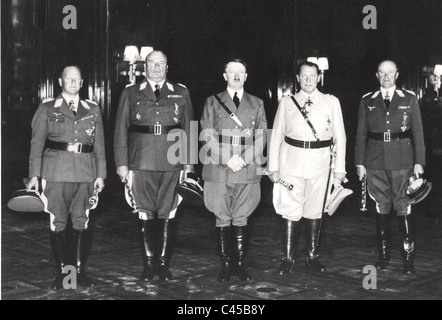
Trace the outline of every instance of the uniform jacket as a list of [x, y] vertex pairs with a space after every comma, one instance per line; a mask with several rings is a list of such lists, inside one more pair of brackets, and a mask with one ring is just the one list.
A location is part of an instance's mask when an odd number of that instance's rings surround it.
[[[316, 141], [315, 136], [299, 110], [290, 97], [283, 97], [279, 105], [275, 118], [270, 142], [269, 155], [269, 171], [279, 171], [281, 174], [296, 177], [307, 179], [313, 179], [328, 174], [330, 169], [330, 147], [312, 149], [308, 149], [291, 146], [284, 141], [285, 136], [294, 139], [304, 141]], [[345, 173], [346, 137], [341, 108], [339, 100], [335, 97], [331, 95], [326, 95], [316, 90], [311, 99], [314, 103], [310, 106], [306, 107], [309, 119], [318, 134], [320, 140], [334, 140], [336, 156], [335, 161], [335, 172]], [[303, 107], [307, 99], [303, 93], [299, 92], [294, 96], [301, 107]]]
[[[267, 122], [263, 102], [262, 100], [245, 92], [237, 109], [227, 90], [218, 95], [225, 104], [232, 112], [236, 114], [244, 127], [253, 130], [254, 137], [246, 139], [246, 145], [241, 145], [234, 147], [225, 139], [220, 140], [218, 135], [227, 136], [231, 136], [248, 137], [246, 133], [234, 121], [216, 99], [213, 95], [207, 98], [200, 122], [202, 130], [202, 139], [204, 144], [200, 153], [202, 162], [204, 164], [202, 176], [203, 180], [214, 182], [235, 183], [244, 183], [259, 182], [261, 177], [260, 172], [256, 169], [261, 168], [263, 151], [266, 144], [267, 130]], [[246, 167], [235, 173], [231, 169], [227, 167], [227, 161], [235, 154], [239, 154], [246, 161]]]
[[[184, 86], [165, 81], [157, 101], [156, 97], [147, 79], [139, 83], [126, 88], [121, 95], [117, 112], [114, 136], [114, 155], [116, 166], [128, 166], [130, 170], [163, 171], [181, 171], [184, 164], [189, 164], [190, 155], [189, 146], [191, 137], [190, 132], [190, 122], [193, 118], [193, 109], [189, 92]], [[159, 124], [164, 125], [179, 125], [182, 129], [176, 129], [168, 134], [158, 135], [128, 131], [131, 124], [143, 126]], [[177, 141], [167, 141], [168, 137], [173, 135]]]
[[[392, 98], [388, 111], [387, 110], [381, 92], [369, 93], [362, 97], [359, 108], [358, 125], [355, 150], [355, 161], [356, 165], [364, 165], [366, 168], [376, 170], [395, 170], [412, 168], [414, 164], [418, 164], [425, 165], [425, 149], [423, 135], [423, 130], [420, 110], [415, 94], [404, 90], [396, 90]], [[367, 139], [368, 132], [381, 133], [389, 131], [392, 133], [402, 132], [411, 130], [412, 138], [401, 139], [388, 142], [381, 140]]]
[[[106, 178], [106, 170], [105, 149], [102, 118], [98, 105], [91, 101], [80, 100], [75, 117], [64, 98], [60, 94], [56, 99], [40, 104], [32, 120], [32, 134], [29, 164], [29, 177], [40, 176], [48, 181], [65, 182], [94, 182], [97, 177]], [[45, 148], [46, 139], [60, 142], [73, 143], [94, 144], [94, 151], [90, 153], [76, 153]]]

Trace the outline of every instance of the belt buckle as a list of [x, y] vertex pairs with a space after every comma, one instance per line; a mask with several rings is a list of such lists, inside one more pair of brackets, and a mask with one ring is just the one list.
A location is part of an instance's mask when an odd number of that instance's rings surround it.
[[240, 140], [240, 136], [234, 136], [230, 137], [232, 138], [232, 143], [231, 141], [232, 146], [236, 148], [237, 147], [239, 146]]
[[310, 141], [303, 141], [304, 143], [303, 148], [307, 148], [310, 149]]
[[162, 128], [161, 124], [155, 124], [154, 127], [154, 135], [161, 135], [162, 129]]
[[73, 152], [76, 153], [81, 153], [82, 151], [82, 143], [76, 143], [68, 145], [67, 151]]
[[384, 142], [390, 142], [391, 140], [391, 133], [389, 132], [384, 132]]

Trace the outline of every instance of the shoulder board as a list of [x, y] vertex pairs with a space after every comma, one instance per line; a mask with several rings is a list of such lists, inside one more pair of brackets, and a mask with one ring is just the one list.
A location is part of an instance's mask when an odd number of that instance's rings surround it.
[[413, 91], [409, 90], [404, 90], [407, 92], [413, 95], [414, 97], [416, 95]]
[[85, 99], [85, 102], [86, 100], [89, 104], [90, 103], [94, 105], [98, 105], [96, 102], [88, 99]]
[[88, 104], [83, 100], [80, 100], [80, 102], [83, 106], [85, 109], [90, 110], [90, 108]]
[[327, 96], [334, 99], [337, 99], [337, 97], [333, 96], [335, 95], [329, 94], [324, 94]]
[[371, 97], [373, 99], [377, 97], [379, 95], [380, 91], [376, 91]]
[[135, 85], [135, 83], [130, 83], [126, 85], [125, 88], [127, 88]]
[[405, 96], [402, 90], [396, 90], [396, 93], [401, 97], [405, 97]]
[[180, 83], [177, 83], [178, 85], [182, 87], [187, 88], [186, 86]]
[[42, 100], [42, 103], [45, 103], [55, 100], [55, 98], [46, 98]]
[[371, 92], [370, 92], [366, 93], [366, 94], [361, 97], [364, 98], [369, 95], [373, 93]]

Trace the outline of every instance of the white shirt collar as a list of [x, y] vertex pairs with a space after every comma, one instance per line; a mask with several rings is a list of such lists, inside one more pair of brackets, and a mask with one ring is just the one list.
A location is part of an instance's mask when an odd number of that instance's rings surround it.
[[389, 92], [388, 93], [390, 101], [391, 101], [393, 96], [396, 89], [396, 86], [394, 86], [392, 87], [387, 90], [388, 89], [386, 89], [382, 87], [380, 87], [380, 90], [382, 94], [383, 99], [385, 100], [385, 98], [387, 91]]
[[244, 90], [243, 88], [238, 90], [233, 90], [232, 88], [228, 87], [227, 86], [227, 90], [231, 98], [233, 99], [235, 92], [237, 92], [237, 95], [240, 101], [241, 101], [243, 96]]
[[305, 97], [306, 98], [311, 97], [309, 98], [314, 98], [317, 94], [319, 92], [317, 88], [312, 92], [313, 93], [308, 94], [301, 89], [300, 91]]
[[165, 79], [158, 83], [146, 78], [150, 85], [153, 91], [155, 91], [156, 90], [155, 85], [159, 84], [160, 86], [160, 88], [162, 88], [164, 84], [165, 80]]
[[69, 101], [73, 100], [74, 102], [75, 108], [78, 109], [78, 105], [80, 100], [80, 98], [78, 94], [73, 98], [70, 97], [64, 93], [62, 93], [62, 96], [69, 106]]

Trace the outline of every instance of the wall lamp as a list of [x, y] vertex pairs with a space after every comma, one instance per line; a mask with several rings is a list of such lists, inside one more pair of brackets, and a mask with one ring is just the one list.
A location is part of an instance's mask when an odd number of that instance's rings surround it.
[[321, 73], [321, 85], [323, 88], [324, 78], [324, 72], [325, 70], [329, 70], [329, 65], [328, 58], [326, 57], [309, 57], [308, 56], [307, 61], [317, 64]]
[[117, 74], [124, 76], [129, 76], [129, 82], [133, 85], [136, 81], [136, 77], [141, 75], [145, 75], [145, 60], [148, 54], [154, 50], [152, 46], [142, 46], [140, 51], [136, 45], [127, 45], [124, 50], [123, 60], [118, 62], [117, 67]]

